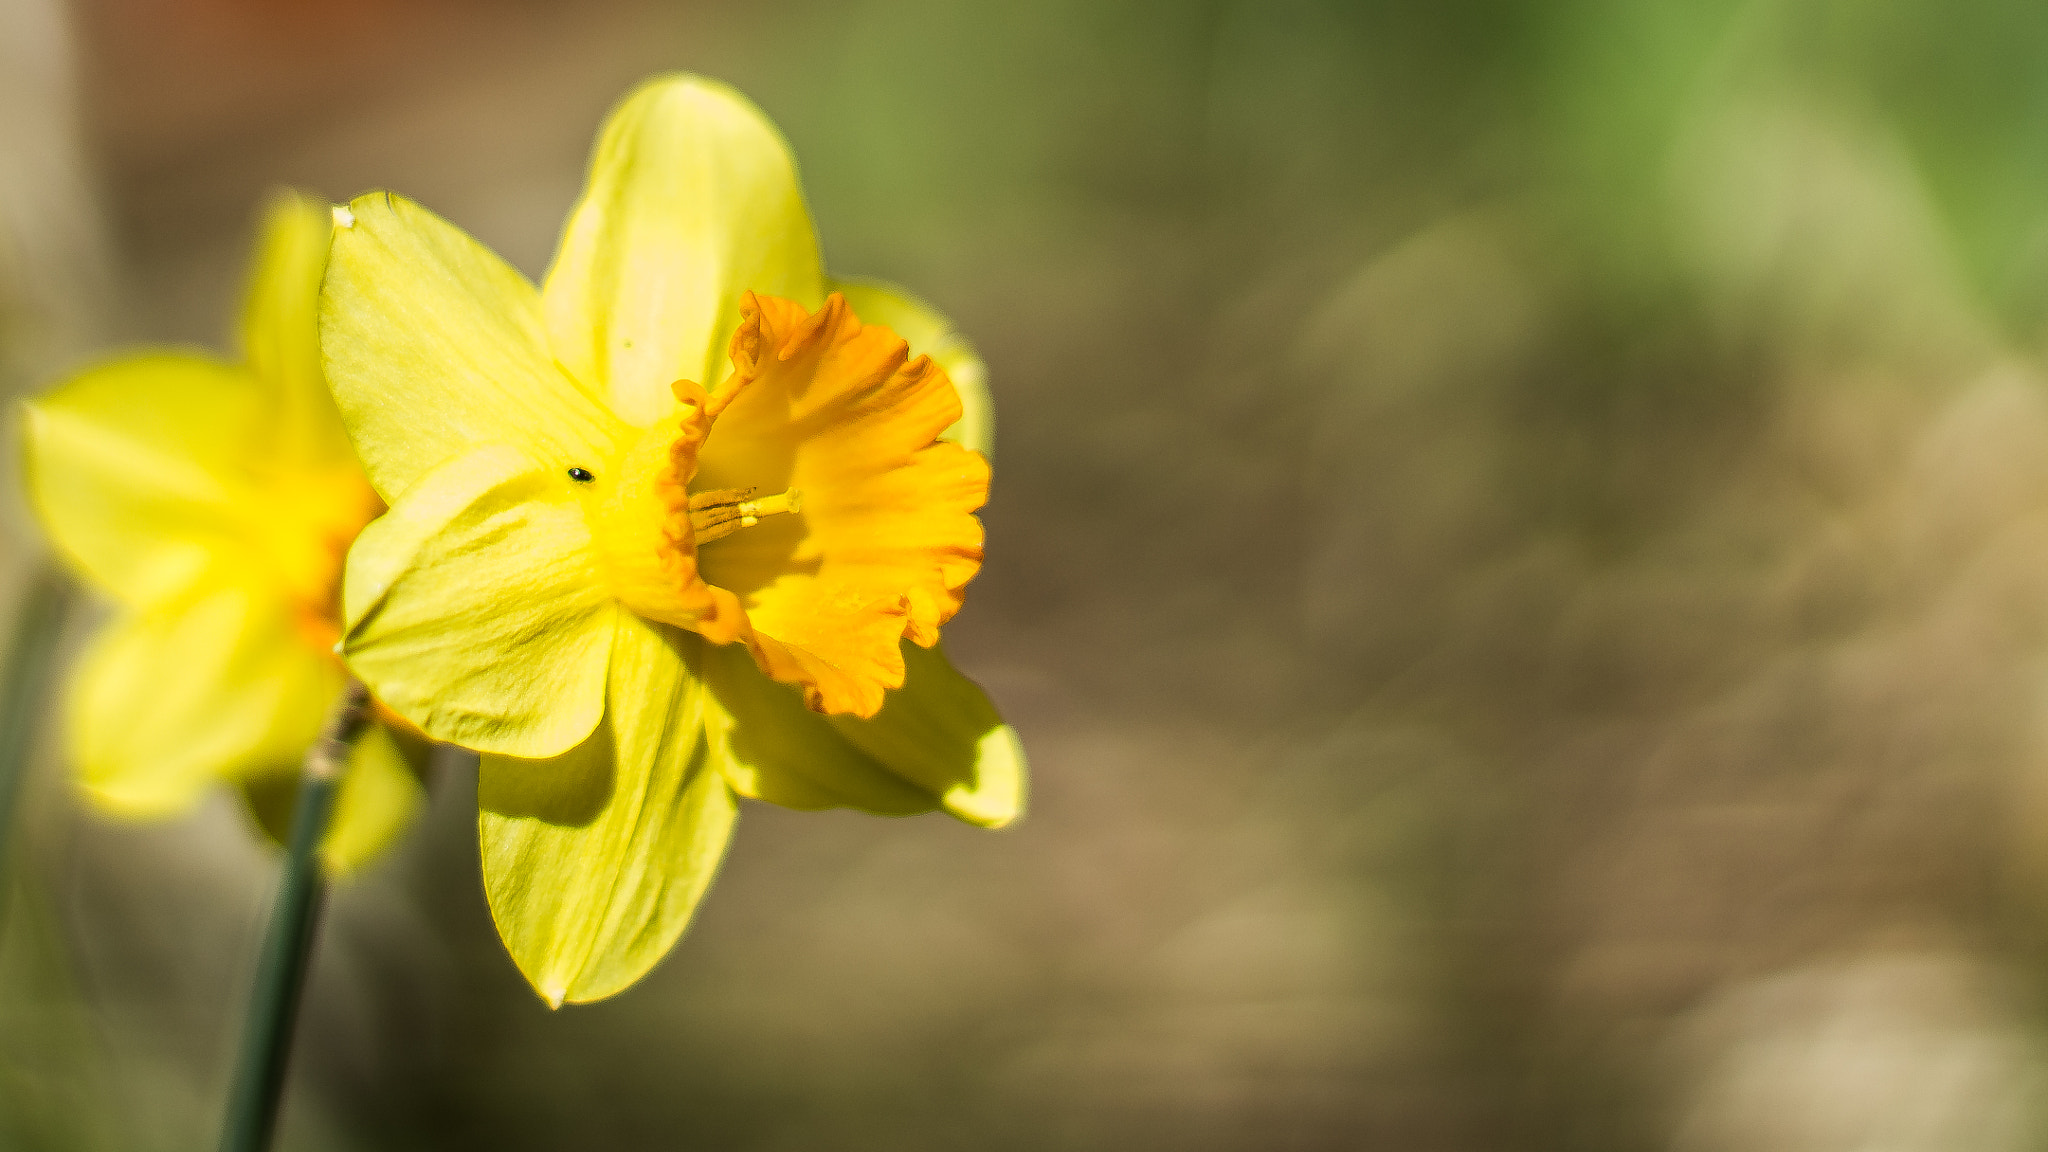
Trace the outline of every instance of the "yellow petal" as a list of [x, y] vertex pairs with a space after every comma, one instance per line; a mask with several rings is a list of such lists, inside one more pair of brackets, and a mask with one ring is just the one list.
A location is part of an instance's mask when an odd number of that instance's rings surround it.
[[320, 847], [323, 862], [330, 874], [346, 875], [377, 855], [408, 826], [424, 802], [424, 789], [408, 754], [397, 737], [383, 724], [370, 724], [352, 749], [349, 766], [336, 797], [331, 826]]
[[350, 550], [344, 582], [345, 657], [376, 697], [430, 736], [482, 751], [537, 757], [559, 755], [585, 740], [603, 712], [606, 670], [618, 608], [602, 581], [581, 507], [562, 471], [543, 467], [515, 448], [494, 445], [457, 458], [424, 475], [386, 514], [366, 527]]
[[249, 533], [248, 518], [259, 479], [256, 457], [270, 412], [264, 388], [246, 371], [194, 354], [156, 353], [126, 357], [87, 371], [25, 407], [26, 472], [32, 500], [55, 546], [90, 580], [131, 607], [144, 608], [182, 597], [211, 569], [236, 567]]
[[628, 97], [608, 118], [594, 151], [586, 188], [565, 229], [559, 252], [543, 287], [554, 352], [571, 373], [603, 387], [616, 414], [639, 426], [651, 424], [673, 406], [669, 385], [678, 378], [708, 383], [723, 375], [725, 345], [740, 321], [740, 300], [746, 290], [787, 297], [814, 308], [823, 297], [818, 249], [788, 147], [762, 112], [725, 85], [692, 76], [674, 75], [649, 80]]
[[869, 719], [837, 715], [828, 721], [843, 738], [895, 772], [941, 798], [947, 810], [966, 822], [1000, 828], [1022, 814], [1027, 766], [1019, 739], [1002, 720], [980, 687], [953, 668], [941, 650], [903, 643], [906, 677], [903, 687], [890, 693], [881, 711]]
[[135, 818], [165, 815], [187, 807], [211, 781], [279, 771], [297, 763], [318, 732], [341, 685], [341, 672], [334, 662], [304, 643], [288, 609], [252, 591], [231, 585], [162, 610], [119, 617], [95, 639], [83, 657], [71, 687], [67, 726], [82, 781], [91, 798], [109, 810]]
[[937, 806], [936, 794], [912, 785], [842, 739], [827, 719], [807, 708], [798, 689], [772, 681], [758, 670], [743, 647], [703, 644], [699, 651], [703, 673], [712, 693], [711, 724], [714, 759], [738, 794], [795, 809], [854, 808], [880, 815], [906, 815], [928, 811]]
[[484, 756], [479, 783], [481, 853], [486, 893], [502, 939], [533, 987], [552, 1005], [601, 999], [627, 987], [654, 966], [680, 936], [717, 869], [736, 818], [736, 803], [721, 774], [707, 766], [703, 683], [687, 669], [680, 646], [697, 642], [673, 629], [621, 615], [612, 663], [611, 704], [604, 722], [587, 742], [563, 756], [543, 761]]
[[429, 469], [483, 444], [516, 444], [557, 471], [611, 457], [625, 432], [597, 399], [564, 373], [548, 349], [538, 293], [519, 273], [465, 234], [411, 202], [386, 192], [358, 197], [347, 209], [351, 223], [336, 229], [321, 301], [321, 334], [326, 374], [372, 484], [391, 503]]
[[888, 327], [908, 343], [911, 356], [928, 355], [945, 370], [957, 391], [962, 408], [961, 416], [939, 436], [992, 458], [994, 414], [986, 366], [977, 350], [947, 317], [902, 288], [879, 281], [831, 279], [825, 290], [840, 293], [863, 323]]
[[329, 206], [293, 191], [276, 194], [266, 211], [244, 301], [241, 336], [246, 359], [253, 373], [271, 389], [279, 417], [267, 440], [281, 458], [309, 464], [352, 461], [352, 451], [323, 374], [317, 324], [320, 284], [327, 260], [333, 224]]

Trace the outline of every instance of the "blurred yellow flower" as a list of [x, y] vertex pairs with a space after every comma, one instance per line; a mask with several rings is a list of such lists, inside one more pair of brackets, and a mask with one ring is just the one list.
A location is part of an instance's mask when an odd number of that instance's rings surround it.
[[553, 268], [539, 290], [467, 236], [409, 201], [383, 192], [341, 210], [320, 320], [329, 381], [372, 481], [391, 506], [350, 551], [345, 587], [346, 659], [380, 697], [430, 735], [479, 749], [482, 859], [491, 909], [513, 958], [550, 1004], [618, 992], [650, 968], [681, 933], [724, 852], [741, 794], [804, 809], [842, 805], [893, 815], [941, 807], [974, 824], [1003, 825], [1020, 811], [1024, 763], [1015, 735], [934, 645], [980, 563], [988, 420], [979, 360], [943, 319], [894, 289], [827, 280], [787, 147], [758, 110], [725, 87], [687, 76], [645, 83], [608, 120]]
[[[60, 556], [117, 605], [114, 618], [94, 638], [69, 684], [66, 735], [86, 793], [104, 810], [131, 817], [161, 817], [187, 809], [217, 779], [241, 783], [258, 820], [276, 834], [288, 818], [298, 766], [346, 681], [338, 656], [340, 571], [348, 544], [383, 507], [361, 473], [321, 375], [315, 315], [331, 227], [328, 207], [286, 194], [268, 212], [242, 315], [243, 365], [184, 350], [141, 351], [88, 370], [25, 406], [26, 473], [33, 506]], [[405, 825], [421, 796], [403, 745], [419, 741], [378, 724], [357, 744], [322, 851], [331, 870], [346, 871], [376, 852]]]

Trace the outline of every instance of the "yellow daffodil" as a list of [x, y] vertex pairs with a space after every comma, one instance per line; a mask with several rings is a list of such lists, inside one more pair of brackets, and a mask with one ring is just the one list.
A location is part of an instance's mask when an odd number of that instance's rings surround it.
[[953, 670], [935, 644], [980, 563], [989, 419], [979, 360], [943, 319], [895, 289], [826, 278], [788, 148], [757, 109], [725, 87], [687, 76], [645, 83], [607, 121], [553, 267], [539, 289], [463, 233], [400, 196], [375, 192], [340, 209], [320, 320], [328, 377], [373, 485], [391, 506], [350, 551], [345, 588], [346, 660], [380, 697], [431, 736], [479, 749], [482, 858], [489, 904], [512, 957], [551, 1005], [610, 996], [649, 970], [681, 933], [720, 861], [736, 815], [735, 794], [802, 808], [848, 806], [891, 815], [943, 808], [969, 822], [997, 827], [1019, 812], [1024, 770], [1020, 746], [977, 687]]
[[[105, 810], [129, 817], [160, 817], [186, 809], [216, 779], [240, 783], [258, 819], [275, 833], [289, 814], [297, 770], [347, 678], [334, 649], [340, 635], [340, 582], [345, 549], [382, 506], [360, 471], [321, 374], [315, 314], [331, 229], [326, 206], [283, 195], [268, 213], [242, 316], [243, 365], [182, 349], [138, 352], [88, 370], [25, 407], [26, 472], [33, 505], [57, 550], [87, 581], [116, 602], [116, 614], [89, 646], [68, 688], [68, 742], [87, 795]], [[322, 851], [331, 870], [351, 869], [391, 839], [418, 805], [419, 788], [402, 743], [418, 747], [418, 738], [377, 725], [357, 744]]]

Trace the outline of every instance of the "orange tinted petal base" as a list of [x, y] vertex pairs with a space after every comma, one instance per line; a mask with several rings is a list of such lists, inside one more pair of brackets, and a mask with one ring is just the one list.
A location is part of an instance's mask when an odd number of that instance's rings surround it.
[[732, 643], [746, 631], [746, 618], [737, 598], [727, 590], [710, 586], [700, 575], [698, 544], [691, 525], [689, 483], [697, 471], [699, 450], [710, 428], [706, 394], [693, 382], [677, 381], [673, 387], [679, 407], [645, 431], [610, 468], [590, 483], [587, 504], [596, 547], [620, 601], [643, 617], [695, 631], [718, 644]]

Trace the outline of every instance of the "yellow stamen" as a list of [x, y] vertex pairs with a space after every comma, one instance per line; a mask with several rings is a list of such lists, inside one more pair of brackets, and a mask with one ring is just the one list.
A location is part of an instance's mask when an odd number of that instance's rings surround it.
[[699, 545], [718, 539], [744, 528], [753, 526], [766, 516], [801, 511], [801, 491], [793, 489], [757, 500], [749, 500], [754, 488], [716, 490], [693, 494], [688, 500], [688, 514], [695, 541]]

